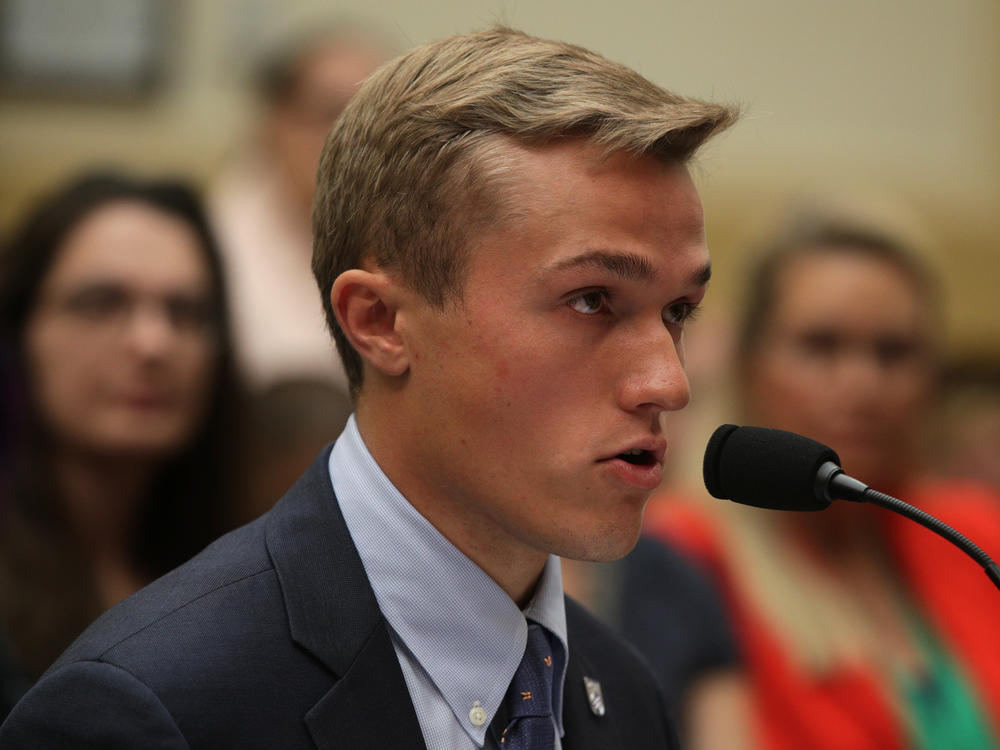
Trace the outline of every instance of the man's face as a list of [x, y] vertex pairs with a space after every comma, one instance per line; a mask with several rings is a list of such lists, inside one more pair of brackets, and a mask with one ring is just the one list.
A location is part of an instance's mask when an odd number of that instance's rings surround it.
[[634, 159], [620, 154], [600, 163], [581, 141], [532, 149], [512, 146], [514, 177], [504, 190], [515, 213], [469, 241], [469, 266], [461, 301], [441, 309], [419, 304], [399, 321], [412, 351], [406, 385], [417, 413], [405, 438], [417, 459], [401, 485], [404, 493], [442, 532], [475, 560], [480, 553], [545, 554], [596, 560], [612, 560], [628, 552], [637, 538], [644, 503], [661, 478], [661, 464], [667, 445], [660, 416], [686, 406], [690, 393], [683, 367], [682, 332], [685, 321], [704, 295], [709, 263], [700, 200], [686, 169], [645, 157]]

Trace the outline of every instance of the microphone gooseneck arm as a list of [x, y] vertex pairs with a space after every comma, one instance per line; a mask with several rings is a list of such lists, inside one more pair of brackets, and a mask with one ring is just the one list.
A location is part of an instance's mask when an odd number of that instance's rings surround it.
[[706, 488], [713, 497], [767, 509], [794, 511], [822, 511], [836, 499], [875, 504], [909, 518], [954, 544], [979, 563], [995, 586], [1000, 590], [1000, 567], [978, 546], [958, 531], [922, 510], [876, 490], [843, 472], [837, 453], [825, 445], [798, 434], [777, 429], [727, 424], [716, 429], [706, 448], [703, 469]]
[[992, 582], [1000, 589], [1000, 565], [993, 561], [986, 552], [960, 532], [926, 512], [899, 499], [873, 489], [843, 472], [839, 466], [830, 460], [821, 465], [816, 478], [816, 491], [829, 500], [839, 499], [857, 502], [867, 502], [885, 508], [912, 520], [946, 539], [961, 549], [981, 565]]
[[865, 493], [867, 501], [888, 509], [907, 517], [943, 537], [957, 546], [978, 562], [984, 569], [986, 574], [995, 585], [1000, 589], [1000, 566], [995, 562], [976, 544], [956, 530], [927, 513], [898, 499], [875, 490], [870, 489]]

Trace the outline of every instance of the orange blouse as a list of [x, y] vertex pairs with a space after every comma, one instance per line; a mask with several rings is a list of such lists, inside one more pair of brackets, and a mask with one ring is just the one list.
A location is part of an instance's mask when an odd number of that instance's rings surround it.
[[[735, 589], [732, 565], [736, 564], [722, 544], [720, 530], [709, 514], [686, 503], [658, 502], [647, 523], [647, 533], [664, 538], [697, 557], [722, 584], [755, 694], [755, 717], [761, 750], [903, 750], [907, 745], [906, 731], [884, 692], [884, 683], [872, 669], [846, 665], [818, 678], [796, 663], [775, 632], [747, 598]], [[973, 559], [947, 541], [910, 520], [886, 511], [883, 522], [888, 547], [925, 621], [931, 625], [980, 698], [995, 735], [1000, 737], [1000, 592]], [[995, 560], [1000, 561], [1000, 496], [976, 484], [936, 481], [903, 490], [898, 497], [925, 510], [970, 537]]]

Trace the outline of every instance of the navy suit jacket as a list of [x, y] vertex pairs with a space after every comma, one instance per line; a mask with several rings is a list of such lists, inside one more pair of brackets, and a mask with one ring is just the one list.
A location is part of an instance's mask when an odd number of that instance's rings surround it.
[[[219, 539], [199, 555], [105, 613], [55, 663], [10, 714], [0, 731], [1, 748], [239, 748], [404, 749], [426, 747], [385, 622], [336, 502], [328, 475], [328, 447], [275, 508], [254, 522]], [[674, 733], [654, 678], [639, 657], [573, 601], [566, 600], [570, 651], [564, 699], [565, 750], [634, 750], [675, 747]], [[591, 709], [582, 683], [584, 675], [601, 682], [607, 713], [599, 718]]]

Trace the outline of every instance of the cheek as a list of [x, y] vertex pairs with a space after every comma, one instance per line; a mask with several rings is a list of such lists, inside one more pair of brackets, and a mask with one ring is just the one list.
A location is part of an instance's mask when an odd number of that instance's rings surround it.
[[493, 465], [507, 465], [508, 461], [551, 454], [565, 439], [565, 432], [586, 434], [586, 425], [579, 425], [580, 415], [594, 400], [594, 383], [599, 374], [579, 364], [566, 339], [548, 325], [539, 325], [530, 315], [497, 317], [474, 309], [467, 319], [451, 320], [447, 326], [424, 326], [415, 354], [416, 366], [412, 375], [419, 378], [426, 425], [435, 425], [440, 434], [447, 433], [452, 444], [477, 446], [477, 453], [494, 456]]
[[498, 404], [509, 405], [525, 384], [525, 371], [531, 369], [531, 357], [517, 332], [504, 321], [488, 320], [482, 316], [475, 320], [461, 320], [438, 331], [414, 353], [419, 366], [430, 369], [435, 388], [445, 391], [442, 396], [460, 396], [464, 399], [463, 409], [490, 409]]
[[893, 381], [891, 385], [883, 390], [879, 401], [886, 416], [898, 422], [908, 423], [920, 420], [923, 416], [929, 404], [931, 389], [930, 380], [918, 374], [904, 376]]
[[560, 406], [565, 403], [575, 404], [574, 411], [579, 411], [594, 401], [594, 393], [600, 374], [594, 366], [577, 365], [575, 359], [565, 346], [548, 342], [520, 341], [515, 340], [511, 346], [506, 346], [499, 352], [495, 346], [489, 354], [491, 384], [499, 406], [525, 413], [526, 418], [536, 421], [552, 418], [558, 420], [566, 419]]
[[809, 374], [778, 358], [765, 355], [761, 357], [748, 377], [750, 385], [748, 390], [755, 410], [765, 416], [795, 414], [815, 407], [823, 401], [819, 386]]
[[216, 347], [209, 339], [204, 341], [192, 342], [188, 348], [178, 353], [175, 359], [175, 369], [178, 387], [184, 395], [192, 419], [200, 416], [217, 376], [218, 365]]
[[87, 421], [101, 393], [102, 373], [106, 372], [107, 363], [94, 348], [83, 347], [66, 332], [51, 325], [29, 326], [26, 336], [25, 351], [29, 383], [42, 419], [57, 431], [71, 429], [72, 425]]

